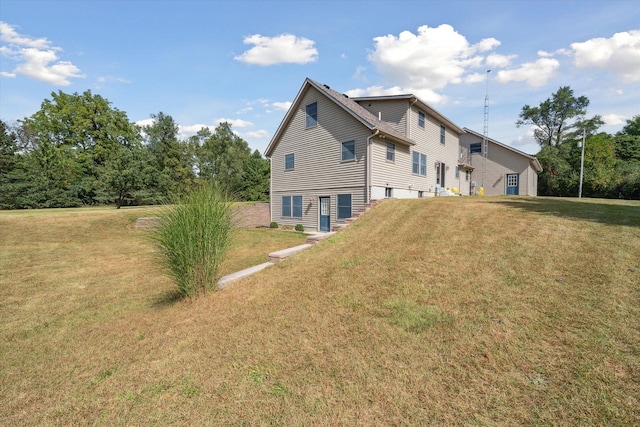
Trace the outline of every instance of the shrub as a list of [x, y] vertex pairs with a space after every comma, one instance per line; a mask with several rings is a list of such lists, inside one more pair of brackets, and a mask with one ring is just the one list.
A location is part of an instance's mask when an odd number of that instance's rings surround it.
[[278, 228], [278, 223], [274, 221], [272, 221], [269, 226], [269, 228], [276, 229], [274, 228]]
[[159, 260], [167, 275], [172, 278], [178, 287], [181, 296], [195, 296], [216, 288], [219, 270], [230, 243], [232, 228], [232, 214], [230, 201], [219, 189], [208, 186], [201, 186], [190, 192], [175, 204], [163, 208], [159, 216], [160, 220], [157, 229], [150, 235], [159, 251]]
[[304, 232], [304, 228], [302, 224], [296, 224], [295, 227], [295, 231], [300, 232]]

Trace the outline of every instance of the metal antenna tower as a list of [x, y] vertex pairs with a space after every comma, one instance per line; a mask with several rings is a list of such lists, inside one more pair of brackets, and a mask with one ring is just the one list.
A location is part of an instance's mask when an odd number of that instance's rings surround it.
[[484, 118], [483, 141], [483, 145], [482, 149], [483, 157], [483, 162], [482, 185], [483, 191], [485, 191], [486, 171], [487, 169], [486, 165], [487, 161], [488, 143], [488, 130], [489, 108], [489, 97], [488, 92], [489, 78], [489, 74], [491, 71], [490, 69], [486, 71], [486, 86], [484, 108]]

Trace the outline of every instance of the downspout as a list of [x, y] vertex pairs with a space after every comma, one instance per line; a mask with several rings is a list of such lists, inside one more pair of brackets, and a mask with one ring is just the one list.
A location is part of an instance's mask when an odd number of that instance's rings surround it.
[[270, 182], [269, 201], [270, 221], [271, 222], [273, 222], [273, 207], [272, 203], [273, 197], [273, 174], [272, 159], [273, 158], [269, 157], [270, 167]]
[[371, 166], [372, 156], [372, 144], [371, 140], [381, 132], [377, 128], [374, 133], [367, 138], [366, 157], [366, 174], [365, 178], [366, 182], [365, 183], [366, 191], [365, 204], [370, 203], [371, 199], [371, 178], [372, 170]]

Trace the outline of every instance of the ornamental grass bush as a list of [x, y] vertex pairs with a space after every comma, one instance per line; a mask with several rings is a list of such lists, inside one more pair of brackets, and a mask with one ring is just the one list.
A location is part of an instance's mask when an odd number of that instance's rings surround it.
[[159, 263], [177, 286], [181, 296], [188, 297], [200, 295], [217, 288], [218, 274], [230, 244], [232, 229], [232, 213], [230, 200], [220, 189], [209, 186], [200, 186], [183, 197], [175, 204], [164, 207], [159, 215], [160, 219], [158, 227], [152, 234], [152, 239], [158, 250]]

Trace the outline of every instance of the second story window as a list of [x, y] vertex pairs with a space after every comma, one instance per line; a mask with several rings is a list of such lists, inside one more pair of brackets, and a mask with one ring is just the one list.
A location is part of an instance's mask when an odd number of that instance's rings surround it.
[[285, 157], [285, 170], [293, 170], [295, 167], [295, 157], [293, 153], [291, 154], [286, 154]]
[[476, 143], [474, 143], [470, 144], [469, 148], [469, 152], [472, 154], [477, 153], [482, 153], [482, 143], [480, 142]]
[[444, 145], [445, 144], [445, 140], [446, 130], [445, 126], [441, 125], [440, 130], [440, 143]]
[[317, 107], [317, 102], [313, 103], [306, 106], [306, 128], [308, 128], [313, 127], [317, 125], [318, 112]]
[[341, 155], [341, 159], [343, 162], [346, 161], [351, 161], [355, 160], [355, 141], [351, 141], [343, 142], [342, 144]]
[[423, 111], [418, 111], [418, 126], [422, 128], [425, 128], [425, 120], [426, 118], [425, 113], [421, 112]]
[[394, 162], [395, 160], [395, 144], [387, 142], [386, 145], [386, 160], [389, 161]]

